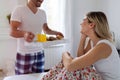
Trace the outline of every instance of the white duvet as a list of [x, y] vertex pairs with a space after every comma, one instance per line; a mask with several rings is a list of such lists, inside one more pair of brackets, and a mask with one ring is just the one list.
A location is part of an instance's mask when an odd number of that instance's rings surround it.
[[9, 76], [4, 78], [3, 80], [41, 80], [41, 78], [47, 73], [37, 73], [35, 74], [31, 74], [19, 75]]

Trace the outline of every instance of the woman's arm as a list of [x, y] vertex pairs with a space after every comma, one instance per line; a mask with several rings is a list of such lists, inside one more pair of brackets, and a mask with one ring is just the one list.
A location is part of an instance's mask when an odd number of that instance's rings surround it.
[[83, 34], [81, 34], [80, 42], [79, 45], [78, 49], [77, 56], [78, 57], [84, 54], [88, 51], [89, 51], [91, 47], [90, 40], [89, 38], [86, 48], [85, 46], [87, 37], [87, 36]]
[[79, 57], [77, 57], [73, 59], [67, 54], [66, 53], [62, 56], [64, 56], [63, 59], [63, 63], [65, 67], [68, 71], [73, 71], [79, 69], [81, 69], [85, 67], [89, 66], [93, 64], [97, 61], [101, 59], [107, 58], [111, 53], [111, 51], [112, 51], [110, 46], [104, 43], [102, 43], [98, 45], [93, 48], [83, 55]]
[[67, 70], [69, 66], [69, 64], [73, 59], [70, 54], [69, 52], [64, 52], [62, 55], [62, 60], [64, 65]]

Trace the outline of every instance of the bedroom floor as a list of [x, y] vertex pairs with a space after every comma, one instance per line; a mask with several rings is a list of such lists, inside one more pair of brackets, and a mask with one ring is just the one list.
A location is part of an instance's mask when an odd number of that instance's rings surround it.
[[4, 80], [2, 79], [6, 76], [5, 75], [1, 70], [0, 73], [0, 80]]
[[0, 80], [1, 80], [5, 79], [3, 78], [7, 76], [15, 75], [14, 72], [14, 70], [13, 69], [9, 70], [8, 70], [4, 68], [5, 69], [1, 68], [0, 69]]

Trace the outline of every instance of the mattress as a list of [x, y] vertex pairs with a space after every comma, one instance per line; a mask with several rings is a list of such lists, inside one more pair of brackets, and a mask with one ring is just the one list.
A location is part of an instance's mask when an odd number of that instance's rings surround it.
[[41, 78], [47, 73], [34, 73], [36, 74], [31, 74], [19, 75], [8, 76], [3, 79], [4, 80], [41, 80]]

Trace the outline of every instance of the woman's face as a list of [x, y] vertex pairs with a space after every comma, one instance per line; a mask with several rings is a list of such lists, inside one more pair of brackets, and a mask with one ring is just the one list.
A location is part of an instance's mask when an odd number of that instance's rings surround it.
[[90, 23], [88, 21], [87, 17], [85, 17], [80, 25], [81, 25], [81, 32], [85, 34], [87, 34], [89, 32], [90, 28], [89, 25], [90, 27]]

